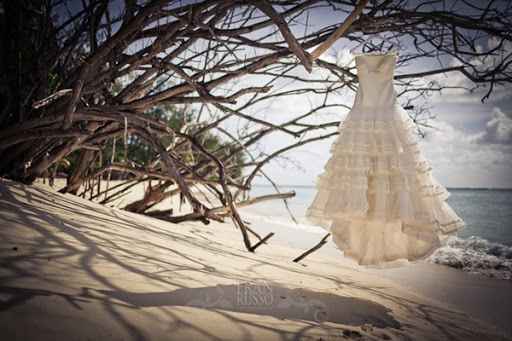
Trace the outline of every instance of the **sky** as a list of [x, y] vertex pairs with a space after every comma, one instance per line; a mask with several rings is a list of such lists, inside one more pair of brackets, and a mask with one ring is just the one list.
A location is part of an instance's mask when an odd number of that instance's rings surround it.
[[[512, 87], [497, 88], [483, 104], [481, 99], [485, 93], [483, 90], [474, 92], [458, 89], [449, 89], [439, 93], [434, 93], [425, 103], [435, 117], [428, 122], [434, 128], [425, 130], [425, 138], [418, 137], [422, 151], [432, 166], [434, 177], [446, 187], [483, 188], [512, 188]], [[322, 173], [325, 164], [330, 156], [329, 149], [335, 138], [313, 143], [285, 154], [287, 160], [278, 160], [267, 165], [264, 170], [273, 180], [282, 185], [290, 184], [311, 186], [315, 184], [317, 176]], [[268, 108], [266, 117], [296, 115], [296, 111], [303, 111], [314, 99], [296, 96], [292, 99], [283, 99]], [[347, 47], [340, 42], [322, 55], [321, 59], [345, 65], [354, 60]], [[449, 73], [430, 77], [444, 84], [457, 85], [470, 88], [475, 85], [460, 73]], [[285, 136], [276, 136], [266, 141], [267, 151], [290, 139]], [[429, 69], [429, 65], [421, 62], [408, 67], [408, 72], [417, 72]], [[336, 97], [335, 101], [352, 107], [353, 95]], [[319, 21], [340, 21], [326, 13], [321, 13], [320, 18], [312, 18], [312, 22]], [[343, 120], [347, 112], [341, 109], [330, 114], [333, 119]], [[267, 183], [263, 177], [255, 181], [260, 184]], [[490, 40], [484, 43], [491, 45], [494, 41]], [[455, 65], [454, 61], [446, 61]]]
[[[424, 138], [418, 137], [422, 151], [432, 166], [434, 176], [446, 187], [492, 188], [512, 188], [512, 102], [508, 97], [497, 101], [492, 98], [483, 105], [475, 94], [461, 94], [456, 97], [447, 92], [432, 99], [431, 112], [437, 117], [429, 122], [435, 129], [426, 129]], [[321, 172], [330, 155], [329, 150], [334, 139], [313, 143], [289, 153], [285, 156], [294, 162], [287, 161], [273, 162], [263, 169], [278, 184], [314, 185], [317, 177]], [[341, 120], [346, 114], [340, 113]]]
[[[448, 91], [432, 96], [427, 103], [431, 113], [436, 116], [428, 122], [433, 128], [424, 128], [425, 138], [418, 137], [422, 151], [432, 166], [434, 177], [447, 187], [492, 188], [512, 188], [512, 95], [512, 91], [508, 92], [508, 96], [504, 96], [507, 90], [494, 94], [484, 104], [480, 100], [483, 94], [478, 94], [459, 91]], [[264, 170], [269, 176], [279, 184], [314, 185], [317, 177], [321, 172], [330, 155], [329, 149], [334, 139], [335, 138], [313, 143], [286, 154], [287, 159], [270, 163]], [[270, 113], [281, 114], [283, 110], [293, 110], [299, 106], [299, 100], [295, 99], [293, 104], [282, 103]], [[275, 137], [275, 141], [267, 141], [268, 146], [279, 145], [283, 137]], [[333, 114], [334, 118], [344, 120], [347, 110], [340, 110], [339, 115]], [[351, 106], [353, 99], [340, 97], [340, 102]], [[450, 73], [449, 78], [458, 77]]]
[[[426, 102], [435, 118], [427, 122], [435, 128], [425, 130], [426, 136], [419, 139], [423, 153], [431, 163], [434, 176], [445, 186], [454, 187], [512, 188], [512, 91], [512, 87], [497, 89], [485, 103], [480, 102], [484, 93], [452, 89], [433, 94]], [[263, 168], [266, 174], [281, 185], [314, 185], [317, 178], [330, 156], [329, 150], [335, 138], [312, 143], [287, 153], [283, 158], [271, 162]], [[308, 111], [311, 106], [321, 104], [322, 96], [300, 96], [282, 97], [260, 107], [256, 106], [249, 114], [275, 122], [284, 121]], [[342, 39], [322, 55], [322, 59], [342, 65], [348, 65], [354, 61], [349, 49], [353, 46], [346, 46]], [[341, 22], [340, 13], [325, 9], [319, 9], [312, 14], [308, 21], [312, 29]], [[268, 153], [294, 141], [292, 138], [283, 134], [273, 134], [258, 146], [258, 151]], [[433, 76], [430, 78], [445, 84], [471, 87], [474, 85], [459, 72]], [[340, 107], [322, 111], [314, 116], [313, 121], [342, 121], [349, 110]], [[330, 98], [330, 102], [351, 107], [354, 93], [341, 93]], [[233, 87], [261, 86], [263, 80], [256, 77], [246, 77]], [[407, 72], [417, 72], [432, 69], [432, 65], [419, 61], [408, 67]], [[303, 77], [326, 77], [326, 71], [316, 69], [310, 76], [304, 71], [299, 70], [295, 73]], [[274, 90], [293, 88], [283, 80]], [[257, 178], [255, 182], [261, 184], [269, 184], [264, 178]], [[492, 40], [483, 43], [494, 44]], [[80, 4], [77, 0], [70, 4]], [[301, 36], [303, 32], [295, 32]]]

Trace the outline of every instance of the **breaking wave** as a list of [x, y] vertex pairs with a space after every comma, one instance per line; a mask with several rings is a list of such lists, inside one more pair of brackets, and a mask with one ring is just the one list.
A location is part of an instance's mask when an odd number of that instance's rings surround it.
[[249, 214], [246, 213], [245, 216], [249, 216], [254, 220], [271, 225], [283, 226], [287, 228], [300, 230], [311, 233], [320, 234], [324, 234], [327, 232], [319, 226], [312, 225], [304, 219], [298, 219], [298, 223], [293, 222], [291, 219], [287, 219], [273, 216], [269, 216]]
[[444, 246], [440, 248], [428, 258], [429, 262], [443, 265], [459, 269], [467, 272], [484, 275], [490, 277], [512, 280], [512, 247], [498, 243], [494, 243], [479, 237], [473, 236], [465, 239], [454, 237], [450, 237]]

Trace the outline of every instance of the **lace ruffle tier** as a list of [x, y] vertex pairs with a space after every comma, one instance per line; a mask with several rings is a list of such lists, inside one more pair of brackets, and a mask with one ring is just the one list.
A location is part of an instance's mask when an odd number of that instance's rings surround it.
[[[348, 255], [356, 259], [363, 264], [375, 264], [400, 258], [413, 259], [423, 256], [438, 246], [444, 235], [452, 233], [463, 226], [463, 222], [445, 202], [450, 193], [431, 176], [431, 166], [422, 156], [417, 142], [415, 125], [402, 109], [394, 107], [388, 112], [382, 112], [377, 116], [361, 110], [353, 110], [339, 128], [339, 135], [331, 150], [331, 156], [317, 182], [318, 193], [307, 212], [308, 219], [330, 230], [337, 245]], [[373, 240], [379, 235], [377, 244], [373, 245], [369, 240]], [[386, 251], [384, 244], [390, 246], [395, 251]], [[362, 243], [375, 249], [370, 252]], [[381, 250], [381, 260], [376, 250]], [[380, 119], [380, 117], [391, 117], [392, 119]], [[395, 245], [399, 241], [405, 245]]]

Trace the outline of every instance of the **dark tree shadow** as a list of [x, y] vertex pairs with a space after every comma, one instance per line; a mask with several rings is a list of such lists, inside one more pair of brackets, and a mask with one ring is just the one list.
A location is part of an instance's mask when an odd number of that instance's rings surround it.
[[76, 309], [81, 310], [80, 302], [88, 302], [90, 301], [79, 296], [66, 294], [47, 290], [37, 289], [24, 288], [5, 286], [0, 286], [0, 311], [5, 311], [11, 308], [24, 303], [35, 297], [39, 296], [43, 296], [48, 297], [55, 296], [60, 297], [64, 299], [71, 305]]

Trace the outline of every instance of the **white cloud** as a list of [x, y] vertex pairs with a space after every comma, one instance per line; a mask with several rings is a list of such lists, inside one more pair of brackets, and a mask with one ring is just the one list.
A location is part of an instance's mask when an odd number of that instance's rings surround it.
[[[435, 105], [437, 114], [443, 114], [431, 122], [436, 128], [429, 130], [426, 138], [421, 140], [422, 150], [432, 165], [434, 176], [444, 185], [448, 187], [512, 187], [512, 119], [499, 109], [489, 110], [490, 103], [483, 104], [479, 102], [485, 93], [485, 89], [479, 89], [472, 93], [459, 89], [448, 89], [440, 96], [436, 93], [432, 99]], [[329, 150], [332, 139], [306, 145], [283, 155], [295, 162], [272, 162], [264, 167], [265, 172], [279, 184], [288, 184], [313, 185], [318, 174], [322, 172], [325, 164], [330, 156]], [[312, 96], [298, 95], [289, 97], [279, 97], [274, 101], [265, 103], [252, 109], [250, 113], [261, 118], [265, 118], [274, 122], [281, 122], [305, 112], [311, 107], [322, 103], [324, 96]], [[347, 111], [342, 108], [332, 108], [316, 114], [310, 121], [315, 123], [343, 119]], [[445, 84], [468, 87], [474, 86], [465, 76], [457, 72], [446, 75], [436, 75], [435, 80]], [[321, 58], [345, 67], [353, 64], [353, 56], [345, 49], [341, 49], [338, 53], [324, 54]], [[291, 142], [291, 138], [280, 133], [265, 140], [260, 148], [264, 151], [274, 150]], [[331, 81], [338, 81], [324, 70], [315, 69], [312, 74], [307, 74], [303, 69], [299, 68], [291, 74], [312, 79], [327, 78]], [[353, 92], [331, 96], [328, 102], [351, 106], [353, 102]], [[294, 88], [298, 84], [289, 84], [284, 80], [275, 85], [274, 91], [281, 91]], [[505, 89], [498, 88], [493, 100], [510, 94]], [[267, 183], [262, 179], [257, 183]], [[248, 86], [246, 81], [243, 86]]]
[[[434, 93], [432, 97], [432, 101], [443, 102], [463, 103], [466, 102], [479, 102], [488, 92], [490, 84], [475, 84], [462, 73], [457, 71], [453, 71], [445, 74], [441, 74], [425, 77], [425, 81], [433, 81], [443, 86], [455, 87], [444, 89], [442, 92]], [[508, 57], [512, 51], [512, 43], [508, 42], [504, 42], [500, 48], [492, 54], [477, 56], [473, 57], [469, 61], [478, 71], [484, 73], [493, 70], [496, 66], [506, 62]], [[489, 97], [489, 101], [496, 101], [501, 100], [510, 96], [511, 87], [510, 84], [495, 84], [494, 88]], [[487, 50], [497, 48], [500, 43], [496, 38], [492, 37], [487, 40]], [[453, 56], [446, 67], [454, 67], [462, 65], [460, 61]], [[485, 49], [481, 46], [477, 46], [477, 51], [481, 52]], [[507, 69], [510, 71], [510, 64]]]
[[[433, 124], [437, 129], [428, 131], [426, 138], [421, 141], [422, 150], [432, 165], [434, 175], [445, 185], [451, 187], [512, 187], [512, 174], [509, 170], [512, 166], [512, 150], [510, 129], [507, 134], [503, 128], [503, 121], [510, 125], [509, 119], [496, 107], [492, 116], [482, 128], [483, 130], [476, 133], [469, 133], [455, 127], [442, 120], [436, 120]], [[508, 138], [508, 145], [504, 140]]]
[[[421, 150], [432, 166], [434, 175], [445, 187], [489, 187], [512, 188], [512, 144], [510, 140], [510, 131], [504, 135], [502, 126], [504, 121], [510, 123], [499, 113], [503, 113], [496, 107], [491, 117], [482, 124], [480, 130], [476, 132], [470, 132], [439, 119], [431, 122], [436, 128], [428, 130], [425, 138], [420, 140]], [[290, 163], [274, 162], [265, 167], [266, 172], [280, 184], [294, 184], [311, 185], [315, 182], [317, 175], [321, 173], [325, 164], [330, 156], [329, 149], [333, 139], [328, 140], [308, 145], [286, 154], [286, 156], [300, 163], [300, 168]], [[491, 143], [487, 140], [481, 140], [485, 134], [492, 134], [493, 131], [500, 131], [497, 135], [502, 143]], [[503, 136], [508, 136], [509, 143], [504, 143]]]
[[512, 144], [512, 118], [508, 115], [504, 113], [498, 108], [494, 108], [492, 113], [493, 115], [492, 119], [488, 121], [483, 132], [479, 133], [475, 138], [476, 143], [504, 144]]

